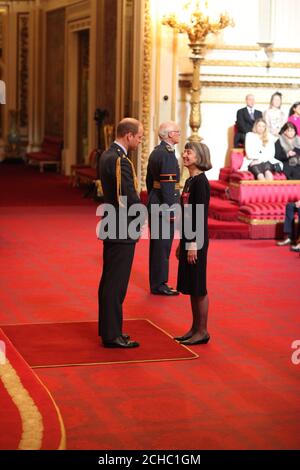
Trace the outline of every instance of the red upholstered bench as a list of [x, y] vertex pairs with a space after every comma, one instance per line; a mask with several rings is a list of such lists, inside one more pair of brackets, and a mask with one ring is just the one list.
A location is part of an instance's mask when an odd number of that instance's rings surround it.
[[239, 209], [238, 218], [241, 222], [246, 222], [249, 226], [250, 230], [249, 231], [250, 238], [254, 239], [261, 238], [281, 238], [283, 234], [282, 231], [285, 214], [286, 203], [275, 202], [277, 203], [250, 203], [246, 205], [242, 205]]
[[40, 172], [44, 172], [44, 165], [56, 165], [57, 171], [61, 170], [60, 169], [61, 163], [61, 154], [63, 146], [63, 142], [61, 138], [52, 136], [45, 136], [43, 142], [41, 146], [41, 150], [36, 152], [27, 152], [26, 156], [28, 163], [34, 162], [38, 163], [40, 168]]
[[261, 181], [255, 180], [251, 172], [247, 171], [239, 171], [243, 161], [244, 153], [244, 149], [232, 149], [230, 157], [230, 166], [220, 170], [220, 174], [219, 179], [221, 183], [227, 182], [229, 185], [228, 195], [230, 199], [235, 201], [239, 204], [238, 219], [242, 222], [249, 224], [249, 228], [250, 238], [278, 238], [281, 234], [285, 213], [285, 207], [287, 203], [300, 199], [300, 180], [287, 180], [283, 173], [273, 173], [274, 180], [270, 181]]
[[89, 155], [89, 163], [80, 165], [71, 165], [71, 184], [74, 186], [78, 186], [82, 183], [83, 184], [89, 184], [94, 182], [97, 178], [97, 166], [98, 150], [93, 148]]

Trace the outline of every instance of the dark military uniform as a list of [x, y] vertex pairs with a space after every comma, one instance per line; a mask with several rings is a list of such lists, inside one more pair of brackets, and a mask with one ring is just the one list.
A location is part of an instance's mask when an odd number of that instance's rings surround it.
[[[110, 230], [106, 231], [107, 237], [101, 236], [103, 239], [103, 270], [98, 292], [99, 306], [99, 334], [104, 342], [108, 342], [118, 337], [122, 334], [122, 324], [123, 318], [122, 305], [125, 298], [131, 270], [134, 255], [136, 239], [131, 238], [128, 234], [128, 230], [125, 230], [126, 235], [122, 234], [121, 226], [117, 222], [115, 234]], [[140, 201], [137, 191], [135, 173], [132, 164], [126, 156], [123, 150], [115, 141], [108, 150], [103, 153], [99, 161], [99, 171], [104, 198], [104, 203], [114, 206], [118, 220], [126, 221], [127, 225], [127, 229], [130, 222], [134, 218], [127, 218], [127, 208]], [[122, 196], [127, 196], [127, 207], [123, 208], [120, 200]]]
[[[163, 140], [153, 151], [149, 158], [146, 181], [148, 194], [148, 206], [150, 227], [152, 230], [151, 221], [151, 207], [153, 211], [153, 205], [163, 204], [167, 205], [169, 209], [168, 214], [162, 214], [160, 220], [162, 224], [168, 219], [167, 215], [171, 213], [170, 209], [174, 204], [179, 202], [179, 186], [180, 172], [178, 162], [173, 147]], [[149, 275], [150, 281], [150, 291], [156, 292], [167, 283], [169, 270], [169, 259], [172, 243], [174, 236], [174, 221], [171, 221], [170, 228], [170, 237], [163, 240], [161, 230], [159, 239], [150, 239]]]

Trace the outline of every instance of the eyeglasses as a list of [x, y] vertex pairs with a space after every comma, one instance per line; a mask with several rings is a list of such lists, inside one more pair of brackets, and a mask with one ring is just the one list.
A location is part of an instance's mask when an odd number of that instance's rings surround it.
[[181, 134], [181, 131], [177, 130], [172, 130], [168, 132], [171, 133], [175, 133], [179, 135]]

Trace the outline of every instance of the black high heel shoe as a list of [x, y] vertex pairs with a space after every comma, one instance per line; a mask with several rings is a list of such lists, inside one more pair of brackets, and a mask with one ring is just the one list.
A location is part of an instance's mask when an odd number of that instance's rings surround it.
[[210, 339], [210, 335], [207, 336], [199, 340], [191, 341], [187, 340], [183, 341], [181, 341], [181, 344], [189, 346], [190, 345], [206, 344], [208, 343]]
[[181, 341], [179, 342], [187, 340], [192, 337], [192, 333], [188, 335], [185, 335], [177, 337], [172, 338], [177, 341]]

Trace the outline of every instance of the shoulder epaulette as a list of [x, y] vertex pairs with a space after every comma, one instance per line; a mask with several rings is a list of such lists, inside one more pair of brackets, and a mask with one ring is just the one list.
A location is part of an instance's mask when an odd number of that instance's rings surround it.
[[166, 148], [169, 152], [170, 152], [174, 153], [174, 149], [169, 145], [167, 143]]

